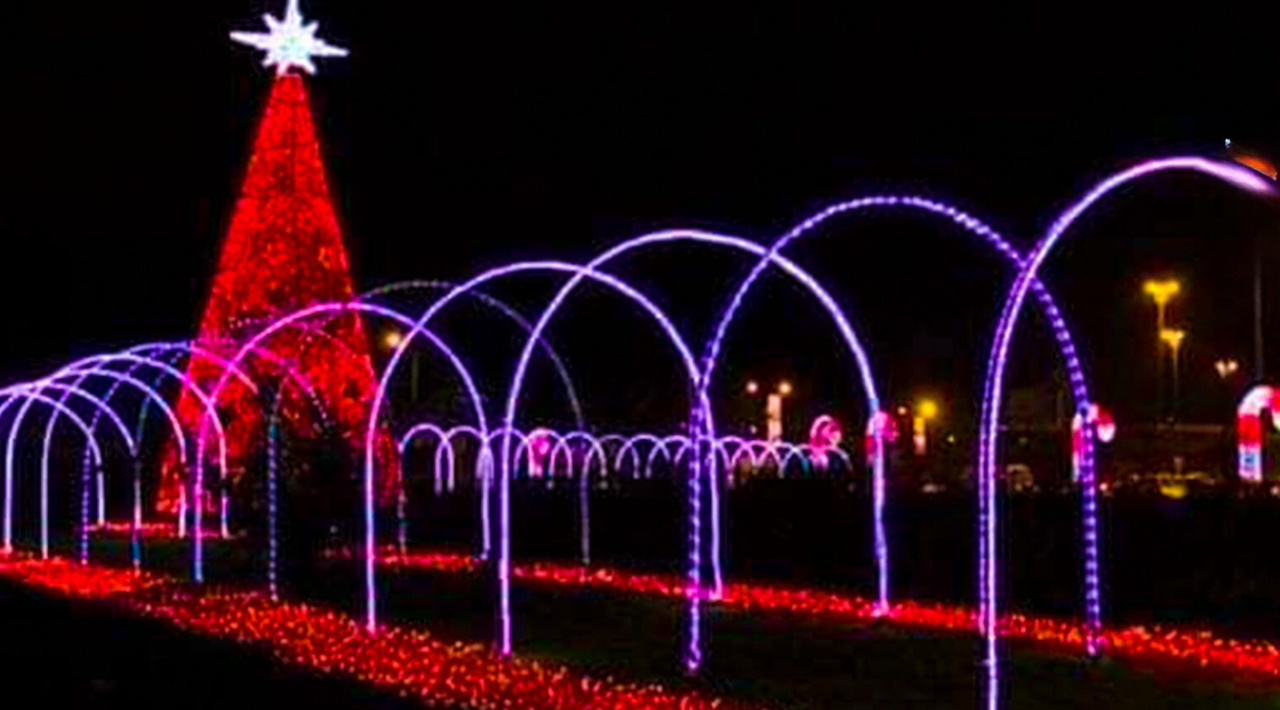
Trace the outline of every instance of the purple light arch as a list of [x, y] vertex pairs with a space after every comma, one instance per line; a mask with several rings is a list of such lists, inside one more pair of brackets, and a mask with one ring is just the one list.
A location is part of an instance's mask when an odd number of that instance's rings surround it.
[[[386, 318], [406, 326], [414, 323], [409, 317], [391, 308], [358, 301], [320, 304], [296, 312], [276, 320], [261, 330], [241, 346], [230, 362], [236, 366], [259, 348], [260, 344], [280, 330], [314, 316], [342, 312], [368, 313]], [[461, 379], [472, 401], [476, 417], [482, 431], [487, 431], [487, 422], [479, 392], [470, 373], [461, 360], [445, 342], [429, 330], [415, 326], [413, 331], [422, 333], [450, 362]], [[203, 582], [203, 546], [201, 524], [201, 505], [194, 507], [194, 529], [192, 537], [192, 578], [197, 583]], [[206, 426], [208, 419], [207, 415], [202, 418], [197, 441], [197, 454], [194, 467], [193, 484], [194, 495], [198, 496], [202, 490], [204, 445], [207, 434]], [[209, 396], [216, 404], [230, 379], [232, 370], [229, 366], [223, 372]], [[366, 438], [366, 444], [376, 448], [378, 409], [371, 412], [369, 430], [373, 433]], [[372, 508], [373, 481], [365, 480], [367, 507]], [[371, 511], [366, 510], [367, 536], [373, 536]], [[407, 338], [396, 351], [398, 355], [411, 338]], [[367, 452], [368, 459], [373, 459], [373, 448]], [[375, 558], [369, 557], [369, 564], [373, 563]]]
[[[89, 443], [89, 452], [96, 464], [101, 466], [105, 460], [99, 445], [91, 430], [80, 416], [66, 405], [33, 389], [31, 384], [20, 384], [0, 390], [0, 398], [5, 399], [0, 405], [0, 418], [9, 409], [11, 404], [18, 400], [39, 402], [65, 414], [82, 432]], [[7, 476], [5, 482], [5, 534], [6, 540], [3, 547], [4, 553], [12, 552], [12, 520], [11, 515], [13, 492], [13, 479]], [[82, 528], [87, 522], [88, 508], [86, 496], [82, 501]], [[82, 539], [81, 557], [83, 562], [87, 555], [87, 547]]]
[[[77, 383], [90, 378], [105, 378], [113, 381], [112, 390], [102, 398], [107, 403], [119, 384], [135, 388], [144, 395], [144, 405], [153, 400], [165, 415], [178, 442], [179, 459], [184, 466], [188, 462], [187, 448], [180, 421], [172, 408], [157, 390], [131, 375], [106, 369], [109, 360], [109, 356], [96, 363], [83, 361], [77, 366], [66, 368], [50, 379], [71, 376], [82, 376]], [[49, 418], [43, 444], [41, 471], [41, 557], [47, 560], [49, 553], [48, 512], [48, 493], [49, 463], [52, 439], [57, 414]], [[134, 481], [133, 520], [141, 517], [141, 502], [139, 485]], [[90, 429], [94, 432], [99, 410], [90, 422]], [[135, 441], [141, 442], [142, 426], [135, 433]], [[104, 497], [99, 483], [98, 501], [101, 506]], [[104, 517], [100, 510], [99, 525]]]
[[[985, 641], [985, 700], [988, 710], [999, 708], [999, 655], [997, 634], [998, 582], [995, 467], [998, 453], [998, 427], [1006, 366], [1013, 333], [1026, 298], [1044, 262], [1053, 248], [1080, 216], [1115, 189], [1141, 177], [1171, 170], [1189, 170], [1218, 178], [1248, 191], [1260, 194], [1276, 195], [1275, 186], [1259, 174], [1242, 166], [1192, 156], [1149, 160], [1107, 178], [1070, 206], [1059, 216], [1026, 259], [1007, 297], [995, 331], [984, 389], [979, 447], [979, 621]], [[1081, 486], [1086, 512], [1084, 530], [1087, 574], [1096, 576], [1098, 567], [1097, 544], [1096, 492], [1093, 467], [1081, 469]], [[1086, 431], [1084, 453], [1092, 457], [1092, 429]], [[1100, 604], [1100, 599], [1092, 598], [1089, 604]]]
[[[580, 400], [567, 367], [549, 340], [544, 339], [540, 340], [540, 346], [556, 370], [573, 413], [577, 429], [584, 430], [586, 426]], [[367, 300], [396, 292], [416, 289], [427, 290], [447, 291], [456, 287], [455, 283], [439, 280], [412, 280], [389, 284], [370, 290], [358, 296], [356, 300]], [[466, 294], [488, 307], [502, 314], [527, 333], [531, 330], [532, 326], [520, 312], [505, 302], [481, 291], [472, 290]]]
[[[489, 281], [524, 272], [562, 272], [595, 280], [630, 298], [652, 316], [679, 351], [692, 378], [696, 376], [696, 363], [680, 335], [663, 312], [641, 294], [614, 277], [598, 272], [587, 270], [583, 266], [554, 261], [539, 261], [513, 264], [489, 270], [454, 288], [430, 306], [394, 351], [375, 392], [366, 433], [366, 443], [371, 442], [376, 434], [376, 421], [380, 414], [389, 384], [407, 348], [432, 317], [458, 297]], [[510, 563], [509, 516], [510, 444], [512, 425], [503, 421], [502, 454], [499, 463], [499, 557], [498, 561], [499, 607], [498, 650], [507, 657], [511, 651], [510, 616]], [[374, 532], [375, 515], [372, 486], [375, 474], [375, 462], [370, 452], [366, 452], [365, 467], [365, 529], [366, 628], [372, 630], [377, 628], [376, 575], [376, 542]], [[553, 311], [549, 308], [526, 343], [536, 343]], [[514, 409], [509, 398], [508, 415]]]
[[[760, 245], [745, 239], [695, 230], [666, 230], [627, 240], [602, 253], [586, 265], [587, 270], [567, 282], [547, 306], [531, 333], [516, 365], [509, 391], [504, 426], [512, 427], [524, 379], [536, 339], [541, 336], [552, 317], [585, 276], [625, 253], [648, 246], [681, 242], [692, 242], [730, 248], [761, 256], [765, 265], [776, 265], [807, 289], [830, 314], [853, 356], [872, 411], [878, 411], [878, 400], [869, 363], [862, 346], [844, 314], [835, 301], [813, 277], [789, 260], [776, 253], [770, 254]], [[704, 458], [704, 443], [716, 440], [707, 385], [710, 379], [704, 373], [702, 382], [694, 382], [695, 394], [692, 398], [690, 436], [694, 453], [690, 460], [689, 491], [690, 526], [688, 582], [692, 589], [700, 590], [702, 586], [701, 529], [702, 467], [706, 464], [711, 518], [712, 597], [718, 597], [724, 587], [720, 566], [720, 521], [719, 484], [714, 453]], [[694, 672], [701, 664], [700, 593], [688, 594], [688, 643], [685, 653], [685, 667]], [[509, 642], [503, 644], [504, 652], [509, 653]]]
[[[212, 419], [218, 447], [218, 461], [220, 470], [225, 477], [227, 469], [227, 458], [226, 437], [224, 427], [213, 403], [208, 394], [184, 374], [165, 361], [137, 353], [149, 352], [162, 346], [145, 345], [119, 353], [88, 358], [64, 367], [63, 371], [85, 364], [130, 363], [157, 370], [163, 375], [171, 377], [193, 396], [205, 411], [205, 417]], [[223, 531], [225, 535], [227, 506], [224, 495], [220, 509]], [[185, 518], [185, 514], [179, 514], [180, 528]], [[186, 448], [185, 441], [182, 448]], [[242, 373], [237, 377], [243, 377]], [[202, 450], [200, 456], [204, 455]]]
[[[63, 393], [58, 401], [70, 410], [69, 398], [73, 396], [85, 401], [95, 408], [95, 413], [104, 413], [112, 423], [124, 442], [131, 458], [137, 461], [138, 451], [137, 443], [120, 416], [106, 401], [83, 388], [80, 381], [69, 385], [56, 381], [68, 375], [58, 374], [29, 384], [34, 391], [54, 390]], [[82, 475], [82, 517], [80, 529], [81, 562], [88, 560], [89, 518], [89, 501], [91, 494], [91, 486], [95, 469], [90, 463], [91, 459], [86, 455]], [[40, 495], [41, 505], [42, 552], [47, 552], [48, 456], [48, 443], [53, 433], [50, 427], [46, 432], [42, 451]], [[6, 477], [12, 476], [13, 452], [16, 448], [16, 435], [23, 422], [25, 410], [20, 410], [10, 427], [8, 447], [6, 451]], [[101, 480], [104, 465], [100, 464], [96, 469]], [[60, 409], [54, 409], [50, 419], [51, 423]]]
[[[132, 372], [141, 367], [142, 363], [133, 362], [126, 372], [122, 373], [107, 369], [107, 364], [111, 362], [110, 358], [100, 356], [79, 361], [63, 368], [46, 379], [50, 381], [75, 377], [73, 384], [79, 386], [88, 379], [97, 378], [111, 379], [112, 383], [101, 399], [108, 404], [121, 387], [127, 385], [141, 393], [145, 399], [154, 401], [169, 415], [173, 415], [165, 400], [154, 387], [132, 377]], [[100, 471], [97, 481], [97, 525], [105, 524], [105, 502], [103, 477]], [[52, 431], [57, 422], [57, 411], [50, 417], [46, 426], [43, 459], [47, 465]], [[95, 431], [103, 411], [97, 410], [90, 421], [91, 430]], [[185, 463], [186, 448], [184, 439], [179, 438], [180, 455]], [[65, 393], [62, 398], [64, 403], [71, 393]]]
[[607, 456], [601, 444], [586, 431], [574, 431], [563, 436], [551, 452], [549, 469], [554, 476], [557, 457], [562, 452], [567, 461], [568, 476], [572, 478], [574, 474], [571, 445], [576, 441], [582, 441], [588, 444], [588, 453], [584, 459], [578, 481], [579, 508], [580, 558], [581, 564], [590, 565], [591, 556], [590, 551], [591, 526], [590, 521], [590, 467], [593, 457], [598, 461], [598, 470], [602, 476], [606, 475]]
[[[1013, 247], [993, 229], [977, 218], [950, 205], [924, 197], [887, 195], [864, 197], [837, 203], [804, 220], [776, 241], [739, 286], [717, 325], [714, 336], [708, 341], [703, 363], [705, 381], [701, 385], [700, 396], [707, 396], [724, 339], [745, 297], [768, 265], [770, 260], [795, 240], [803, 237], [834, 217], [869, 209], [888, 208], [913, 209], [944, 217], [981, 239], [1016, 268], [1021, 268], [1023, 259]], [[877, 594], [878, 609], [883, 614], [889, 607], [889, 585], [890, 569], [887, 537], [884, 524], [884, 442], [879, 427], [871, 429], [875, 545], [878, 575]], [[1051, 327], [1065, 363], [1076, 407], [1085, 408], [1090, 402], [1086, 379], [1070, 332], [1052, 296], [1039, 281], [1034, 280], [1032, 288]], [[1093, 449], [1090, 442], [1084, 449], [1080, 458], [1082, 468], [1093, 469]], [[873, 414], [880, 410], [873, 386], [869, 382], [864, 384], [869, 394], [869, 409]], [[1095, 576], [1092, 583], [1086, 583], [1096, 595], [1098, 584]]]

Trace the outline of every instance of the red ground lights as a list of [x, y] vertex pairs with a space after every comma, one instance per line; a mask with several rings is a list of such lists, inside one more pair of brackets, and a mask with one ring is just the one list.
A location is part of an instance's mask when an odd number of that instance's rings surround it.
[[[1182, 674], [1195, 669], [1216, 676], [1241, 677], [1261, 681], [1280, 681], [1280, 647], [1266, 641], [1241, 641], [1218, 637], [1207, 631], [1139, 626], [1102, 630], [1101, 641], [1110, 655], [1132, 659], [1148, 667], [1167, 667]], [[874, 603], [869, 599], [809, 589], [774, 587], [751, 584], [727, 584], [723, 598], [714, 603], [731, 610], [781, 612], [816, 618], [870, 623], [877, 621]], [[514, 578], [531, 584], [606, 590], [628, 594], [681, 598], [687, 593], [684, 581], [679, 577], [636, 573], [621, 570], [540, 562], [511, 567]], [[1001, 618], [999, 628], [1003, 637], [1083, 655], [1085, 650], [1084, 628], [1079, 623], [1012, 613]], [[929, 630], [972, 632], [978, 626], [974, 611], [947, 605], [901, 602], [893, 605], [888, 623]], [[422, 553], [397, 558], [395, 550], [387, 549], [381, 562], [389, 568], [416, 569], [450, 573], [475, 570], [478, 564], [462, 554]]]
[[[168, 541], [181, 539], [176, 522], [172, 521], [144, 521], [139, 528], [139, 534], [144, 540], [153, 541]], [[108, 521], [102, 524], [90, 526], [89, 532], [95, 536], [118, 538], [129, 538], [133, 532], [133, 528], [131, 522]], [[221, 537], [220, 533], [215, 529], [207, 529], [201, 532], [205, 539], [217, 539]]]
[[492, 710], [730, 710], [735, 707], [695, 693], [671, 691], [656, 685], [625, 684], [594, 679], [560, 666], [519, 659], [501, 659], [484, 645], [444, 642], [421, 630], [388, 627], [376, 634], [368, 634], [350, 617], [302, 604], [275, 602], [258, 593], [188, 587], [158, 578], [91, 565], [81, 566], [59, 560], [44, 562], [14, 557], [0, 558], [0, 576], [68, 596], [111, 600], [131, 611], [201, 635], [235, 640], [267, 649], [283, 662], [358, 679], [394, 693], [421, 698], [426, 704]]
[[[247, 173], [231, 222], [197, 340], [198, 344], [224, 357], [231, 356], [248, 337], [276, 319], [316, 303], [349, 301], [353, 296], [348, 261], [326, 180], [304, 78], [294, 73], [276, 77], [259, 129]], [[353, 453], [361, 451], [374, 380], [368, 340], [360, 319], [352, 312], [287, 328], [266, 342], [271, 357], [254, 357], [244, 365], [259, 386], [280, 382], [284, 390], [284, 415], [293, 437], [312, 438], [318, 407]], [[265, 436], [262, 415], [265, 404], [243, 384], [234, 380], [220, 399], [219, 408], [227, 432], [231, 478], [233, 483]], [[181, 475], [175, 455], [166, 457], [158, 503], [164, 511], [175, 511]], [[203, 357], [192, 357], [187, 373], [204, 387], [211, 387], [223, 372], [221, 365]], [[196, 399], [185, 390], [178, 409], [184, 425], [194, 433], [203, 413]], [[380, 446], [381, 470], [390, 472], [384, 490], [390, 495], [397, 465], [389, 435]], [[284, 367], [292, 368], [298, 377], [285, 380]], [[298, 379], [314, 390], [314, 399], [305, 393]]]
[[0, 575], [20, 582], [26, 585], [67, 597], [90, 599], [104, 599], [136, 593], [161, 583], [161, 579], [149, 574], [92, 565], [80, 565], [61, 558], [41, 560], [20, 555], [0, 555]]
[[[200, 635], [243, 641], [268, 650], [282, 661], [349, 677], [434, 704], [482, 708], [665, 710], [707, 710], [733, 707], [701, 695], [592, 679], [562, 667], [521, 659], [501, 659], [483, 645], [445, 642], [421, 630], [389, 627], [371, 636], [350, 617], [304, 604], [273, 602], [264, 594], [187, 586], [160, 576], [54, 559], [46, 562], [16, 555], [0, 557], [0, 576], [67, 597], [108, 600], [132, 612], [165, 621]], [[1110, 653], [1152, 668], [1269, 684], [1280, 680], [1280, 649], [1271, 643], [1234, 641], [1197, 630], [1130, 628], [1104, 630], [1103, 637]], [[793, 613], [818, 618], [868, 622], [876, 621], [871, 600], [815, 591], [733, 583], [718, 603], [731, 610]], [[675, 577], [540, 563], [513, 567], [513, 575], [529, 584], [594, 588], [629, 593], [675, 597], [685, 594], [683, 583]], [[1075, 623], [1011, 614], [1000, 621], [1002, 636], [1075, 653], [1084, 652], [1083, 629]], [[974, 615], [964, 608], [908, 603], [896, 604], [887, 622], [923, 629], [966, 632], [975, 629]], [[385, 559], [388, 567], [458, 573], [474, 572], [479, 565], [469, 557], [444, 552]]]

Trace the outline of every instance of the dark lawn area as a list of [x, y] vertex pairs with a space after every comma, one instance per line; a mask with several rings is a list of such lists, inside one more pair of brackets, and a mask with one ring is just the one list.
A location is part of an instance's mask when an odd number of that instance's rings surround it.
[[48, 598], [7, 582], [0, 582], [0, 682], [5, 690], [3, 708], [185, 708], [216, 710], [272, 709], [327, 710], [366, 708], [377, 710], [405, 710], [419, 705], [353, 684], [275, 663], [268, 655], [235, 644], [194, 637], [157, 622], [115, 615], [108, 604]]

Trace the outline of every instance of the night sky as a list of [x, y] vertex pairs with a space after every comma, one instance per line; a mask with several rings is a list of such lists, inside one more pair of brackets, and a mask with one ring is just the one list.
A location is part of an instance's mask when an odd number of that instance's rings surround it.
[[[1025, 249], [1072, 198], [1109, 173], [1150, 155], [1221, 152], [1224, 138], [1280, 159], [1280, 95], [1272, 29], [1228, 15], [1178, 16], [1168, 4], [1152, 16], [1021, 9], [1016, 12], [866, 8], [842, 14], [763, 2], [704, 7], [601, 3], [586, 12], [472, 3], [382, 3], [305, 0], [302, 12], [321, 21], [321, 36], [352, 50], [350, 60], [324, 60], [310, 88], [359, 289], [405, 278], [459, 279], [510, 260], [540, 256], [582, 261], [622, 238], [672, 226], [702, 227], [768, 242], [827, 203], [873, 192], [912, 192], [948, 200], [977, 214]], [[6, 189], [0, 192], [0, 236], [5, 246], [3, 380], [35, 376], [75, 356], [193, 334], [271, 75], [253, 52], [226, 39], [230, 29], [260, 30], [260, 12], [280, 13], [284, 2], [93, 2], [20, 3], [6, 12], [3, 86]], [[1280, 326], [1280, 212], [1203, 178], [1162, 177], [1127, 191], [1086, 220], [1044, 274], [1076, 332], [1100, 399], [1131, 420], [1151, 415], [1154, 312], [1139, 290], [1143, 277], [1174, 272], [1185, 282], [1171, 319], [1187, 329], [1184, 409], [1190, 419], [1225, 421], [1244, 382], [1219, 383], [1211, 363], [1229, 355], [1252, 371], [1250, 250], [1260, 236], [1269, 272], [1267, 330]], [[952, 426], [967, 427], [997, 309], [1012, 272], [958, 231], [923, 217], [890, 215], [840, 221], [791, 254], [829, 285], [865, 337], [888, 402], [937, 395]], [[592, 291], [552, 333], [592, 402], [591, 414], [611, 427], [672, 425], [684, 400], [677, 367], [651, 327], [614, 299]], [[770, 281], [731, 342], [720, 398], [732, 402], [747, 377], [796, 382], [797, 419], [827, 409], [862, 417], [857, 384], [820, 311], [784, 283]], [[711, 318], [751, 262], [689, 247], [629, 259], [617, 272], [658, 298], [699, 348]], [[496, 393], [515, 340], [499, 323], [452, 318], [445, 335], [466, 344]], [[1053, 352], [1027, 330], [1014, 384], [1048, 381]], [[532, 278], [496, 290], [531, 314], [552, 283]], [[1268, 342], [1267, 370], [1280, 374], [1280, 337]]]

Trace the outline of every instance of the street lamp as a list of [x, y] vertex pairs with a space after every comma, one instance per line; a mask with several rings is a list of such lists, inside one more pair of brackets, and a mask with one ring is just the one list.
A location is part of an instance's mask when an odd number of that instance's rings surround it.
[[1186, 336], [1186, 331], [1179, 329], [1164, 328], [1160, 332], [1160, 339], [1171, 349], [1172, 364], [1173, 400], [1172, 417], [1176, 420], [1179, 388], [1179, 358], [1180, 348]]
[[1165, 320], [1166, 306], [1171, 299], [1180, 292], [1180, 282], [1174, 279], [1148, 280], [1144, 282], [1144, 292], [1151, 297], [1157, 308], [1157, 334], [1161, 333], [1165, 328]]
[[[418, 398], [419, 370], [419, 359], [417, 349], [410, 353], [411, 382], [410, 387], [410, 401], [415, 404]], [[382, 342], [388, 351], [393, 351], [400, 347], [405, 341], [405, 335], [397, 329], [390, 329], [383, 335]]]
[[935, 400], [929, 399], [924, 399], [917, 403], [915, 415], [913, 419], [913, 450], [916, 456], [924, 456], [927, 451], [927, 423], [938, 416], [939, 408]]
[[1163, 369], [1163, 361], [1159, 351], [1163, 340], [1162, 334], [1166, 327], [1166, 315], [1167, 305], [1173, 297], [1181, 291], [1180, 281], [1169, 278], [1167, 279], [1149, 279], [1144, 282], [1143, 287], [1144, 292], [1152, 299], [1156, 307], [1156, 342], [1157, 356], [1154, 369], [1156, 382], [1155, 398], [1157, 410], [1157, 420], [1163, 418], [1165, 414]]
[[1237, 361], [1233, 359], [1220, 359], [1215, 362], [1214, 366], [1220, 378], [1224, 380], [1228, 379], [1238, 371], [1239, 365]]
[[766, 403], [767, 420], [766, 425], [766, 438], [770, 441], [777, 441], [782, 439], [783, 431], [783, 399], [792, 394], [793, 389], [790, 381], [781, 381], [775, 391], [768, 395]]

